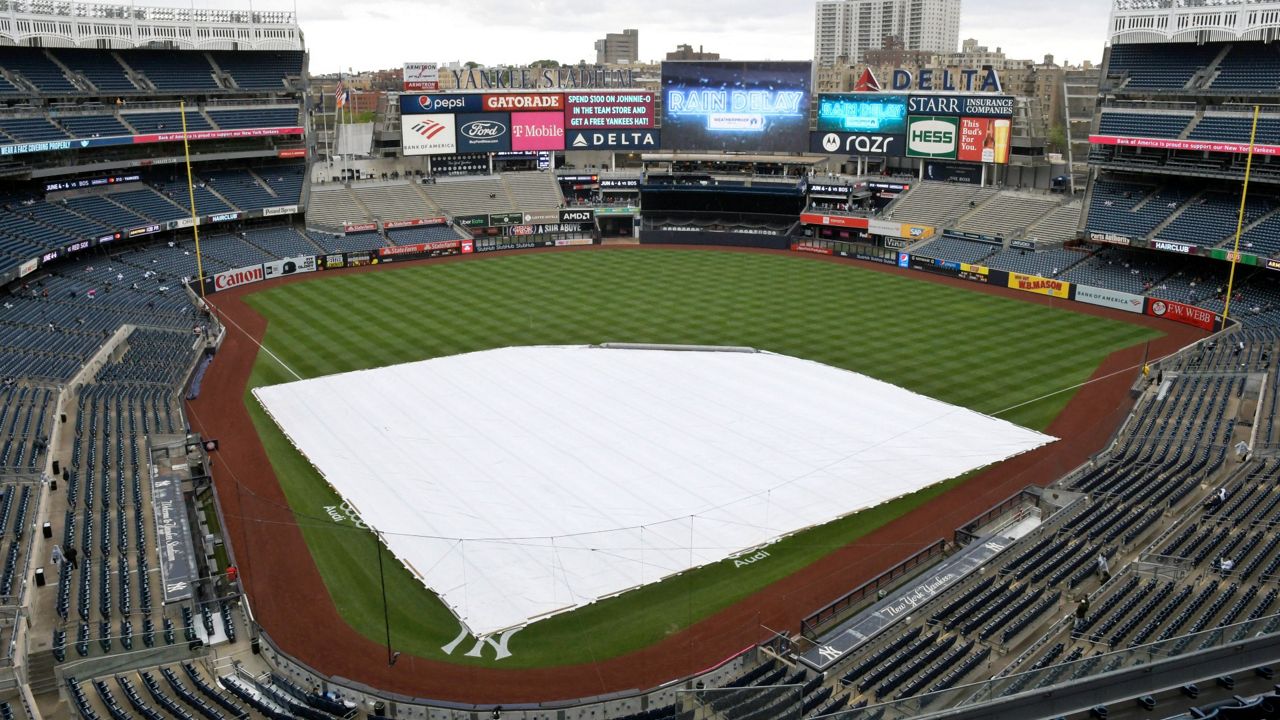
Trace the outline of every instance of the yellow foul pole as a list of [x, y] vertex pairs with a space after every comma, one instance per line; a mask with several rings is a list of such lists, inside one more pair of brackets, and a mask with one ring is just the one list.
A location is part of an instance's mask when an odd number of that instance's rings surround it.
[[1229, 279], [1223, 313], [1224, 322], [1228, 319], [1234, 287], [1235, 270], [1239, 259], [1239, 250], [1244, 221], [1247, 195], [1251, 172], [1251, 166], [1254, 153], [1260, 107], [1255, 104], [1245, 171], [1236, 232], [1230, 266]]
[[185, 110], [185, 100], [181, 100], [180, 105], [180, 111], [182, 119], [182, 129], [190, 208], [196, 255], [199, 292], [202, 301], [205, 301], [204, 279], [202, 263], [202, 257], [200, 252], [199, 221], [194, 194], [193, 176], [191, 166], [186, 115]]

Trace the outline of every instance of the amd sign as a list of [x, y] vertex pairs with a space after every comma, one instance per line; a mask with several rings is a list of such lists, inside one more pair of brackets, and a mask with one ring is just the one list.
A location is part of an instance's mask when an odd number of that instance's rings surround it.
[[559, 224], [565, 224], [578, 223], [582, 224], [594, 222], [594, 211], [591, 209], [561, 209], [559, 212]]
[[825, 132], [811, 132], [810, 137], [810, 152], [847, 156], [860, 155], [888, 157], [902, 157], [905, 149], [905, 136], [898, 134], [884, 134]]

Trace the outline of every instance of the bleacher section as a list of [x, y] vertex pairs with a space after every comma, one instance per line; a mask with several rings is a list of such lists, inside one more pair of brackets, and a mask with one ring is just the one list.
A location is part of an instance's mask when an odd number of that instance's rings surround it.
[[517, 208], [522, 211], [555, 209], [560, 207], [565, 203], [554, 174], [539, 172], [525, 172], [523, 173], [504, 173], [502, 177]]
[[1010, 237], [1017, 234], [1061, 204], [1061, 197], [1007, 191], [1003, 191], [996, 194], [976, 208], [967, 213], [953, 228], [961, 231], [1003, 237]]
[[942, 236], [916, 250], [916, 254], [937, 259], [945, 259], [976, 264], [980, 264], [992, 255], [1000, 250], [1002, 246]]
[[139, 90], [128, 77], [114, 54], [97, 50], [56, 48], [49, 51], [54, 57], [71, 70], [87, 79], [92, 86], [102, 93], [131, 93]]
[[1273, 43], [1237, 43], [1218, 65], [1217, 73], [1209, 86], [1214, 90], [1280, 90], [1280, 52]]
[[312, 188], [310, 197], [311, 201], [307, 210], [308, 224], [331, 228], [340, 228], [345, 224], [352, 224], [370, 222], [367, 214], [359, 205], [349, 189], [341, 185], [317, 185]]
[[297, 106], [285, 108], [252, 109], [230, 110], [210, 110], [206, 112], [219, 129], [259, 128], [272, 127], [293, 127], [299, 124]]
[[517, 209], [508, 195], [500, 177], [455, 178], [441, 178], [437, 184], [423, 185], [422, 188], [433, 202], [451, 216], [493, 213], [513, 212]]
[[[1207, 247], [1215, 246], [1229, 237], [1233, 237], [1236, 229], [1239, 210], [1239, 198], [1225, 193], [1204, 193], [1201, 197], [1193, 201], [1166, 227], [1156, 234], [1157, 239], [1184, 242]], [[1248, 226], [1277, 207], [1273, 198], [1254, 195], [1246, 201], [1244, 224]]]
[[932, 182], [920, 182], [893, 203], [888, 210], [888, 217], [892, 219], [941, 227], [952, 227], [961, 216], [997, 193], [997, 189], [972, 185]]
[[362, 212], [358, 205], [349, 206], [348, 213], [359, 212], [358, 218], [352, 221], [371, 221], [375, 219], [389, 221], [439, 216], [439, 210], [431, 205], [418, 189], [422, 187], [407, 181], [402, 181], [398, 183], [385, 185], [354, 186], [350, 192], [368, 209], [369, 213]]
[[988, 257], [982, 264], [993, 268], [1052, 278], [1056, 278], [1078, 263], [1087, 259], [1091, 255], [1091, 250], [1067, 249], [1055, 249], [1036, 251], [1017, 249], [1009, 249]]
[[394, 229], [387, 231], [387, 235], [393, 244], [400, 245], [450, 240], [455, 240], [460, 237], [459, 233], [450, 225], [435, 226]]
[[1208, 44], [1202, 45], [1186, 43], [1179, 45], [1176, 53], [1169, 52], [1169, 46], [1162, 44], [1116, 44], [1111, 47], [1109, 63], [1106, 71], [1108, 76], [1128, 78], [1123, 88], [1127, 90], [1177, 90], [1186, 86], [1197, 71], [1206, 66], [1218, 55], [1222, 48], [1222, 44]]
[[143, 74], [157, 90], [183, 92], [215, 91], [223, 89], [214, 79], [213, 68], [203, 52], [170, 52], [147, 50], [122, 50], [116, 52], [127, 66]]
[[1027, 228], [1024, 234], [1027, 239], [1048, 243], [1059, 242], [1065, 242], [1076, 238], [1082, 211], [1082, 204], [1076, 200], [1065, 205], [1059, 205]]
[[[1232, 142], [1248, 144], [1252, 126], [1252, 117], [1248, 115], [1206, 114], [1187, 137], [1192, 140], [1200, 140]], [[1280, 143], [1280, 118], [1270, 117], [1259, 117], [1256, 142], [1260, 144], [1276, 145]]]
[[52, 95], [77, 93], [79, 89], [68, 80], [62, 70], [39, 49], [6, 47], [0, 49], [0, 67], [17, 75], [30, 84], [40, 93]]
[[210, 54], [217, 66], [232, 76], [238, 89], [251, 90], [281, 91], [286, 89], [285, 78], [300, 78], [302, 74], [303, 53], [298, 51], [257, 51], [249, 53], [243, 52], [214, 51]]

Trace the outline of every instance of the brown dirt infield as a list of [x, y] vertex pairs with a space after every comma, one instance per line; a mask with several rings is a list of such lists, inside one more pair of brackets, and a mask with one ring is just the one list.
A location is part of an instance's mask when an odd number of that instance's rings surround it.
[[[392, 693], [449, 702], [481, 705], [550, 702], [649, 688], [702, 671], [767, 638], [773, 630], [795, 633], [802, 618], [859, 584], [879, 574], [1029, 484], [1046, 485], [1082, 463], [1103, 447], [1133, 404], [1128, 392], [1137, 372], [1122, 372], [1082, 387], [1046, 431], [1063, 440], [991, 468], [957, 488], [738, 603], [645, 649], [592, 664], [542, 669], [503, 670], [455, 665], [406, 655], [389, 668], [384, 645], [359, 635], [340, 617], [297, 526], [242, 400], [267, 322], [242, 301], [245, 295], [272, 285], [326, 276], [322, 274], [287, 277], [210, 296], [210, 303], [227, 322], [228, 335], [204, 379], [200, 397], [187, 405], [193, 430], [220, 441], [213, 472], [242, 579], [257, 621], [281, 649], [323, 674], [349, 679]], [[856, 263], [859, 267], [1057, 306], [1157, 328], [1166, 336], [1110, 355], [1095, 371], [1094, 379], [1176, 351], [1204, 336], [1202, 331], [1175, 323], [1007, 289], [869, 263]], [[547, 249], [558, 252], [643, 252], [658, 245]], [[467, 262], [484, 259], [460, 256], [420, 262]], [[725, 252], [766, 252], [798, 256], [784, 251], [713, 248]], [[348, 273], [380, 269], [367, 267], [327, 272]], [[816, 261], [855, 262], [814, 255]]]

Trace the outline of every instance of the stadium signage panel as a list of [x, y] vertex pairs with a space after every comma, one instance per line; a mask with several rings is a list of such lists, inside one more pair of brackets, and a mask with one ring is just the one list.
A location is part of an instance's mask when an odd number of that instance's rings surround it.
[[847, 198], [853, 188], [849, 186], [831, 185], [818, 184], [810, 183], [807, 189], [809, 195], [826, 195]]
[[259, 264], [234, 269], [216, 274], [213, 279], [215, 292], [262, 281], [265, 277], [263, 266]]
[[458, 148], [456, 118], [454, 114], [440, 113], [414, 116], [404, 119], [401, 124], [402, 146], [402, 153], [407, 156], [428, 155], [455, 154]]
[[639, 179], [600, 179], [599, 183], [600, 189], [638, 189], [640, 183]]
[[891, 90], [896, 91], [917, 90], [927, 92], [931, 91], [1001, 93], [1003, 88], [998, 72], [990, 65], [979, 69], [947, 69], [937, 70], [925, 68], [914, 71], [900, 68], [893, 70], [891, 77]]
[[884, 247], [892, 249], [906, 249], [910, 244], [905, 240], [899, 238], [889, 237], [884, 237]]
[[470, 215], [468, 216], [455, 216], [455, 221], [459, 226], [469, 228], [480, 228], [489, 226], [489, 215]]
[[572, 130], [567, 134], [565, 150], [620, 149], [656, 149], [660, 146], [659, 137], [659, 131], [651, 129], [632, 131], [582, 131]]
[[900, 238], [910, 240], [919, 240], [931, 238], [936, 232], [934, 227], [907, 223], [889, 222], [877, 219], [871, 219], [868, 224], [868, 230], [872, 234], [888, 237]]
[[264, 208], [262, 212], [262, 217], [269, 217], [294, 214], [300, 211], [297, 205], [291, 205], [289, 206], [284, 206]]
[[478, 94], [453, 94], [400, 95], [401, 115], [408, 115], [432, 114], [445, 112], [462, 113], [474, 113], [483, 111], [483, 96]]
[[286, 275], [315, 272], [317, 268], [315, 256], [298, 256], [300, 257], [287, 258], [263, 264], [263, 280]]
[[1280, 271], [1280, 259], [1267, 259], [1265, 265], [1268, 270]]
[[[183, 140], [183, 132], [171, 133], [105, 137], [82, 139], [0, 145], [0, 156], [4, 156], [44, 152], [76, 150], [112, 146], [173, 142]], [[303, 135], [303, 127], [277, 127], [275, 128], [253, 128], [222, 130], [194, 131], [187, 134], [187, 139], [191, 141], [218, 140], [255, 137], [270, 137], [286, 135]]]
[[1065, 299], [1069, 299], [1070, 295], [1071, 283], [1055, 279], [1009, 272], [1008, 277], [1008, 287], [1027, 292]]
[[404, 63], [402, 77], [403, 89], [407, 91], [432, 91], [439, 90], [439, 69], [437, 63]]
[[68, 245], [63, 248], [63, 254], [69, 254], [81, 251], [87, 249], [93, 245], [90, 240], [82, 240]]
[[447, 218], [443, 217], [434, 217], [430, 218], [423, 218], [383, 222], [384, 229], [392, 229], [421, 226], [435, 226], [447, 224]]
[[376, 249], [380, 258], [406, 255], [413, 255], [459, 249], [461, 245], [461, 239], [412, 244], [389, 247], [383, 247]]
[[589, 223], [594, 222], [594, 210], [589, 209], [561, 209], [559, 212], [559, 224], [578, 223]]
[[67, 190], [80, 189], [133, 182], [138, 182], [142, 179], [139, 174], [110, 176], [47, 183], [45, 187], [45, 193]]
[[959, 119], [954, 117], [913, 117], [908, 120], [908, 137], [906, 151], [907, 157], [955, 159], [957, 154], [959, 130]]
[[477, 68], [450, 70], [454, 86], [460, 89], [569, 89], [592, 88], [627, 88], [635, 86], [634, 72], [629, 69], [611, 70], [599, 65], [591, 66], [584, 65], [554, 68], [528, 67], [516, 67], [495, 69]]
[[898, 193], [907, 191], [911, 187], [909, 184], [873, 181], [866, 184], [869, 189], [883, 191]]
[[161, 231], [161, 226], [157, 224], [153, 224], [151, 225], [130, 229], [126, 235], [130, 238], [153, 234]]
[[597, 183], [600, 179], [598, 175], [561, 175], [557, 178], [560, 182], [579, 183]]
[[824, 94], [819, 95], [816, 125], [817, 130], [832, 132], [900, 135], [905, 133], [908, 113], [907, 96], [858, 93]]
[[564, 110], [564, 95], [559, 93], [508, 93], [506, 94], [487, 94], [482, 96], [482, 102], [483, 110], [487, 112], [532, 111], [540, 112]]
[[32, 258], [20, 264], [18, 268], [17, 273], [19, 278], [27, 276], [36, 270], [39, 265], [39, 258]]
[[1206, 309], [1173, 301], [1154, 298], [1146, 298], [1146, 315], [1162, 318], [1212, 331], [1215, 326], [1216, 314]]
[[1124, 246], [1128, 246], [1132, 245], [1132, 239], [1128, 237], [1109, 233], [1099, 232], [1089, 232], [1088, 239], [1092, 242], [1097, 242]]
[[457, 149], [459, 153], [476, 152], [505, 152], [511, 150], [510, 116], [506, 113], [477, 113], [456, 115], [457, 137]]
[[944, 235], [951, 237], [985, 243], [1001, 245], [1003, 244], [1002, 240], [998, 237], [981, 234], [958, 231], [950, 230], [945, 230]]
[[607, 206], [595, 208], [596, 216], [634, 216], [638, 214], [639, 208], [632, 206]]
[[525, 224], [554, 224], [559, 222], [560, 215], [558, 211], [554, 210], [548, 211], [530, 211], [523, 214], [522, 222]]
[[1036, 248], [1036, 244], [1030, 241], [1022, 240], [1012, 240], [1010, 243], [1010, 247], [1016, 249], [1026, 249], [1033, 250]]
[[514, 112], [510, 114], [511, 122], [511, 148], [517, 151], [552, 151], [565, 149], [564, 114], [559, 112]]
[[305, 158], [307, 154], [307, 150], [304, 148], [290, 148], [278, 150], [277, 157], [282, 159], [299, 158]]
[[498, 227], [510, 225], [523, 224], [523, 213], [508, 213], [506, 214], [492, 214], [488, 215], [488, 227]]
[[969, 117], [1010, 118], [1014, 115], [1015, 101], [1014, 96], [996, 95], [910, 95], [908, 102], [909, 115], [948, 115], [960, 117]]
[[208, 216], [208, 222], [211, 223], [230, 222], [240, 219], [240, 213], [236, 212], [226, 213], [212, 215]]
[[644, 129], [653, 128], [655, 124], [655, 93], [643, 91], [621, 92], [565, 93], [564, 100], [566, 127], [570, 129]]
[[1119, 291], [1076, 284], [1074, 298], [1078, 302], [1110, 308], [1132, 313], [1142, 314], [1144, 310], [1144, 297]]
[[58, 258], [60, 254], [58, 250], [54, 250], [41, 254], [40, 261], [42, 265], [50, 262]]
[[802, 224], [813, 225], [860, 229], [867, 229], [869, 225], [869, 219], [865, 217], [859, 217], [810, 213], [801, 213], [801, 220]]
[[790, 250], [794, 251], [814, 254], [829, 255], [833, 255], [833, 250], [830, 246], [821, 244], [816, 244], [810, 241], [796, 241], [791, 244]]
[[348, 224], [344, 225], [344, 232], [349, 234], [353, 233], [377, 231], [377, 223], [362, 223], [360, 224]]
[[810, 133], [810, 152], [848, 156], [857, 155], [888, 157], [901, 157], [904, 153], [906, 134], [878, 134], [817, 131]]
[[1151, 245], [1158, 250], [1183, 254], [1195, 254], [1196, 248], [1195, 246], [1182, 243], [1168, 241], [1156, 240]]
[[[1102, 135], [1089, 135], [1089, 144], [1112, 146], [1223, 153], [1246, 154], [1250, 151], [1248, 143], [1173, 139], [1167, 138], [1144, 138]], [[1253, 148], [1254, 155], [1269, 156], [1280, 156], [1280, 146], [1257, 144]]]
[[663, 103], [663, 149], [747, 152], [802, 152], [807, 145], [812, 64], [808, 62], [663, 62], [661, 83]]

